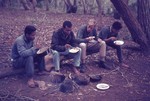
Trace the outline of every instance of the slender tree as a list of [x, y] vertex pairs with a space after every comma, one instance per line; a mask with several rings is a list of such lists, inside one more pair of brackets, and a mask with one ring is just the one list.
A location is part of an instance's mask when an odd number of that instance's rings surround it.
[[73, 5], [70, 0], [64, 0], [66, 7], [66, 12], [69, 13], [76, 13], [77, 11], [77, 2], [78, 1], [74, 0]]
[[83, 10], [84, 14], [87, 14], [87, 12], [85, 0], [81, 0], [83, 5], [83, 8], [84, 12]]
[[102, 0], [96, 0], [98, 7], [98, 14], [100, 14], [101, 16], [102, 12], [101, 1]]

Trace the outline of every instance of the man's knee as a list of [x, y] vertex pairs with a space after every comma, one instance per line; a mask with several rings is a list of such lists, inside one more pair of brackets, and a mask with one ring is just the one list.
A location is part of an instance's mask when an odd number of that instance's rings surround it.
[[105, 41], [101, 41], [100, 44], [100, 46], [106, 46], [106, 45]]
[[54, 50], [52, 51], [53, 57], [54, 62], [55, 61], [60, 59], [60, 55], [58, 51]]
[[84, 48], [86, 48], [86, 46], [87, 48], [86, 43], [80, 43], [79, 46], [81, 49]]
[[53, 56], [59, 56], [59, 52], [54, 50], [53, 53], [52, 51]]
[[34, 60], [33, 61], [33, 56], [29, 56], [25, 58], [25, 62], [33, 62]]

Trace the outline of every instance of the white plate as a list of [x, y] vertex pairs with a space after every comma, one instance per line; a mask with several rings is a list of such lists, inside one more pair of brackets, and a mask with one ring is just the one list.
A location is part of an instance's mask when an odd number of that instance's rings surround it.
[[124, 43], [125, 42], [121, 40], [117, 40], [113, 42], [117, 45], [123, 45]]
[[91, 36], [88, 38], [94, 39], [95, 37], [96, 36]]
[[47, 48], [49, 47], [45, 47], [40, 49], [37, 51], [37, 54], [41, 54], [49, 49]]
[[79, 50], [79, 48], [73, 48], [68, 51], [71, 53], [77, 53]]
[[98, 41], [94, 40], [91, 40], [88, 42], [92, 43], [96, 43]]
[[96, 88], [102, 90], [110, 89], [109, 88], [110, 86], [108, 84], [104, 83], [100, 83], [96, 85]]

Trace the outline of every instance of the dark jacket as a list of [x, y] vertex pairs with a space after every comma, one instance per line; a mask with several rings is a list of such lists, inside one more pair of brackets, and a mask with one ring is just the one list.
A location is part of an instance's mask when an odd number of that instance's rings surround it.
[[74, 33], [72, 32], [68, 35], [65, 34], [63, 30], [63, 28], [59, 29], [58, 31], [54, 32], [52, 38], [51, 47], [52, 49], [57, 51], [60, 52], [64, 52], [66, 50], [65, 46], [66, 44], [70, 44], [71, 46], [76, 47], [77, 46], [75, 38]]
[[98, 37], [102, 39], [102, 40], [107, 39], [111, 37], [118, 37], [118, 34], [116, 33], [111, 32], [111, 27], [110, 26], [106, 26], [102, 28], [98, 36]]

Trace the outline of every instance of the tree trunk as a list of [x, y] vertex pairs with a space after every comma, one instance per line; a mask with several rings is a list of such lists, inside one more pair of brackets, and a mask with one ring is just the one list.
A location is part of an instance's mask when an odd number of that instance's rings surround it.
[[49, 0], [43, 0], [45, 1], [46, 11], [49, 11], [49, 7], [50, 3]]
[[8, 8], [10, 7], [10, 0], [2, 0], [1, 3], [2, 1], [2, 6]]
[[77, 2], [78, 1], [74, 0], [74, 2], [75, 3], [71, 4], [70, 0], [64, 0], [65, 3], [67, 8], [66, 11], [68, 13], [76, 13], [77, 11]]
[[150, 0], [139, 0], [137, 1], [138, 9], [138, 20], [143, 30], [146, 35], [146, 37], [148, 40], [149, 46], [150, 44]]
[[[121, 16], [115, 8], [114, 11], [114, 18], [120, 20]], [[128, 5], [129, 0], [123, 0], [125, 4], [126, 3]]]
[[25, 10], [29, 10], [30, 9], [28, 5], [26, 0], [21, 0], [21, 4], [22, 3]]
[[87, 14], [87, 8], [86, 10], [85, 0], [81, 0], [83, 5], [84, 13], [85, 14]]
[[101, 0], [96, 0], [98, 7], [98, 14], [102, 15], [102, 9], [101, 4]]
[[143, 49], [144, 52], [148, 51], [148, 44], [147, 44], [145, 35], [141, 28], [139, 23], [138, 22], [136, 18], [132, 13], [130, 9], [128, 7], [126, 3], [121, 0], [111, 0], [111, 1], [120, 14], [121, 14], [122, 18], [124, 21], [130, 32], [134, 42], [138, 43], [140, 45], [141, 49]]
[[99, 30], [101, 26], [100, 25], [102, 21], [102, 11], [103, 13], [102, 9], [102, 5], [101, 7], [102, 3], [101, 0], [96, 0], [98, 7], [98, 15], [97, 13], [98, 18], [97, 22], [98, 26], [97, 24], [98, 31]]

